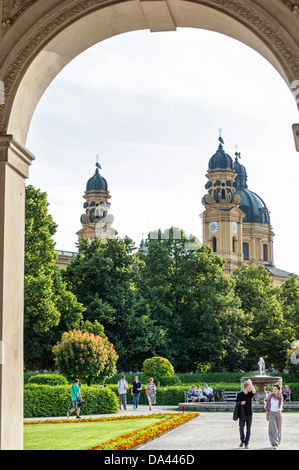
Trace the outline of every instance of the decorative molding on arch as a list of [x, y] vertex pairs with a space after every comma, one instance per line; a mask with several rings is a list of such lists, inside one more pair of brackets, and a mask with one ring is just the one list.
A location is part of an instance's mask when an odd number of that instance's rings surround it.
[[225, 13], [227, 13], [243, 24], [260, 37], [269, 46], [276, 56], [283, 59], [282, 62], [286, 63], [290, 72], [290, 81], [292, 81], [299, 78], [299, 58], [294, 49], [289, 43], [287, 38], [278, 29], [275, 24], [278, 20], [274, 18], [268, 18], [268, 14], [260, 12], [257, 4], [254, 8], [239, 0], [191, 0], [196, 3], [205, 4], [209, 6], [216, 7]]
[[[43, 47], [61, 31], [74, 22], [87, 15], [111, 5], [130, 3], [130, 0], [73, 0], [68, 3], [64, 2], [61, 8], [56, 8], [35, 30], [32, 24], [32, 32], [23, 43], [20, 39], [20, 46], [5, 70], [0, 71], [0, 79], [4, 81], [5, 95], [5, 103], [0, 105], [0, 134], [5, 134], [7, 130], [7, 123], [14, 97], [22, 77], [33, 59]], [[245, 26], [265, 43], [275, 56], [283, 69], [290, 83], [299, 79], [299, 57], [295, 51], [295, 44], [289, 44], [293, 40], [283, 28], [279, 28], [279, 19], [272, 17], [261, 9], [258, 5], [240, 0], [181, 0], [182, 3], [193, 3], [212, 8], [229, 16]], [[8, 16], [13, 14], [12, 18], [16, 18], [29, 8], [38, 7], [39, 0], [3, 0], [3, 20], [11, 20]], [[172, 0], [151, 0], [145, 1], [139, 0], [140, 3], [151, 5], [152, 12], [154, 4], [166, 4], [170, 13], [172, 12]], [[291, 2], [287, 0], [279, 0], [289, 7]], [[172, 15], [173, 25], [177, 27], [175, 15]], [[145, 8], [143, 7], [145, 15], [145, 21], [147, 21]], [[9, 30], [13, 30], [13, 23]]]
[[296, 0], [291, 1], [289, 0], [278, 0], [285, 6], [299, 19], [299, 2]]

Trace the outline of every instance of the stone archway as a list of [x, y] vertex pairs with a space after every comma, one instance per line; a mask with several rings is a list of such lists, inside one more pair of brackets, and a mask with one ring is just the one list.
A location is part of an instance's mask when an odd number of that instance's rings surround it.
[[[98, 42], [118, 34], [136, 30], [148, 29], [152, 31], [172, 31], [179, 27], [203, 28], [222, 33], [239, 40], [262, 54], [281, 74], [296, 99], [299, 82], [299, 46], [298, 42], [299, 8], [296, 0], [181, 0], [46, 0], [2, 0], [1, 21], [1, 34], [0, 82], [3, 86], [4, 96], [0, 97], [0, 264], [0, 347], [0, 449], [20, 449], [23, 445], [22, 423], [23, 419], [23, 295], [24, 213], [25, 179], [28, 175], [28, 168], [34, 157], [25, 147], [27, 132], [35, 107], [43, 93], [59, 71], [77, 55]], [[299, 152], [299, 125], [295, 124], [294, 131], [296, 145]]]

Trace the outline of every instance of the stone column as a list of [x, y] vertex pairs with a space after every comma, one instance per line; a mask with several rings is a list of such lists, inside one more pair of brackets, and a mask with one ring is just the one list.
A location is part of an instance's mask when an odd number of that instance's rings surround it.
[[33, 159], [33, 155], [16, 142], [11, 135], [0, 135], [0, 349], [0, 450], [18, 450], [23, 449], [23, 334], [24, 296], [24, 256], [25, 202], [25, 179], [28, 175], [28, 167]]

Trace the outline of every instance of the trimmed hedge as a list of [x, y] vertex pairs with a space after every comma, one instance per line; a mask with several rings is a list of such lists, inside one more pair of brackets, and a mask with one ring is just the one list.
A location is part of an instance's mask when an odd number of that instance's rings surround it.
[[[31, 384], [24, 387], [24, 417], [42, 417], [65, 416], [71, 408], [70, 386], [59, 386], [39, 385]], [[89, 387], [84, 385], [80, 388], [82, 397], [85, 402], [82, 412], [83, 415], [96, 414], [105, 414], [116, 413], [118, 409], [118, 399], [115, 393], [108, 388]]]
[[68, 385], [68, 381], [67, 380], [63, 375], [50, 373], [48, 374], [39, 374], [33, 375], [27, 380], [27, 384], [52, 385], [50, 386], [61, 385]]

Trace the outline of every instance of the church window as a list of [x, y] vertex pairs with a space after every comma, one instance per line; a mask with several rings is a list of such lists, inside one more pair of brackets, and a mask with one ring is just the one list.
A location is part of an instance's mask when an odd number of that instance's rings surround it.
[[268, 246], [267, 244], [263, 244], [263, 259], [264, 261], [268, 261]]
[[217, 242], [216, 237], [213, 237], [212, 242], [212, 246], [214, 254], [216, 251], [217, 253]]
[[244, 260], [249, 260], [249, 244], [247, 243], [243, 243], [243, 254]]

